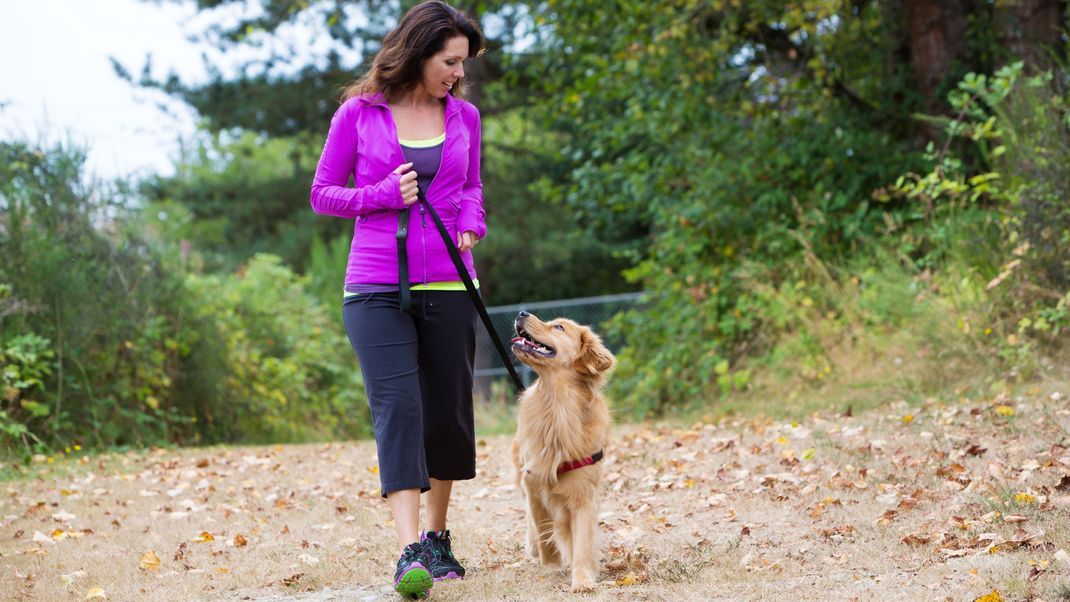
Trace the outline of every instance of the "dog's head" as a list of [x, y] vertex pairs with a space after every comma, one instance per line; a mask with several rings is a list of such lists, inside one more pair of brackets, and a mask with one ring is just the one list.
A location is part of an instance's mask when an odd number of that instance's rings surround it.
[[615, 357], [603, 344], [599, 336], [588, 327], [580, 325], [569, 319], [559, 318], [546, 322], [527, 312], [520, 312], [515, 321], [516, 337], [512, 339], [512, 348], [515, 356], [541, 374], [547, 370], [571, 370], [583, 377], [599, 377], [615, 365]]

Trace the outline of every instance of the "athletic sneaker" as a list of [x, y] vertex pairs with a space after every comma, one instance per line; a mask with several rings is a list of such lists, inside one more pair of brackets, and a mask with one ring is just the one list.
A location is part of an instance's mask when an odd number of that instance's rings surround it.
[[398, 561], [394, 584], [394, 590], [405, 597], [418, 598], [426, 597], [434, 582], [429, 568], [432, 563], [432, 556], [427, 545], [423, 541], [410, 544], [405, 548]]
[[431, 559], [430, 569], [434, 582], [446, 579], [464, 579], [465, 569], [456, 559], [451, 548], [451, 539], [449, 530], [441, 531], [424, 531], [421, 536], [421, 542], [425, 544], [430, 551]]

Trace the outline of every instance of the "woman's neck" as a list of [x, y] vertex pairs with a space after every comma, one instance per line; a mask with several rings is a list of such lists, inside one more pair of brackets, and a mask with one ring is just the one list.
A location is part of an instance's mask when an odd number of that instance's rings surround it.
[[412, 109], [420, 109], [440, 106], [444, 101], [435, 97], [425, 91], [421, 85], [415, 88], [404, 92], [389, 103], [392, 104]]

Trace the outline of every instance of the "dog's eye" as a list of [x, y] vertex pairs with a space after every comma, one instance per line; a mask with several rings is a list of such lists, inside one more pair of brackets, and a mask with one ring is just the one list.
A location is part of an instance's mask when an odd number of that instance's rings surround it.
[[554, 325], [554, 328], [558, 330], [563, 331], [565, 330], [563, 326], [559, 324], [555, 324], [557, 325]]

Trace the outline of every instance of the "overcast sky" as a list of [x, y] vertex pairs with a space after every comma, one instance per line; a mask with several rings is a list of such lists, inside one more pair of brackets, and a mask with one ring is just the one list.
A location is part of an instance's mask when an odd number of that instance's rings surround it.
[[[137, 73], [151, 51], [156, 74], [160, 77], [172, 68], [188, 80], [204, 78], [199, 47], [185, 39], [185, 31], [194, 13], [192, 8], [168, 3], [159, 5], [131, 0], [0, 0], [0, 104], [0, 139], [27, 138], [31, 141], [69, 139], [89, 146], [89, 168], [98, 175], [108, 177], [155, 171], [168, 173], [178, 137], [192, 133], [195, 118], [191, 111], [159, 94], [137, 89], [115, 76], [108, 57], [113, 56]], [[172, 115], [157, 106], [160, 102], [170, 106]]]
[[[108, 56], [115, 57], [137, 77], [148, 54], [152, 54], [153, 74], [158, 80], [173, 70], [187, 83], [205, 80], [202, 53], [207, 51], [215, 64], [236, 64], [204, 45], [186, 39], [204, 30], [207, 23], [233, 22], [240, 10], [258, 10], [259, 2], [198, 15], [190, 3], [156, 3], [139, 0], [0, 0], [0, 119], [0, 139], [26, 138], [32, 141], [72, 139], [89, 147], [88, 169], [102, 177], [115, 177], [155, 172], [170, 173], [179, 138], [193, 134], [196, 115], [190, 109], [160, 93], [136, 88], [115, 76]], [[307, 60], [319, 60], [335, 45], [326, 34], [313, 35], [315, 16], [309, 13], [307, 23], [283, 28], [261, 50], [288, 49]], [[347, 11], [356, 22], [364, 21], [355, 11]], [[243, 59], [257, 55], [251, 50], [240, 53]], [[351, 53], [335, 47], [345, 56]]]

